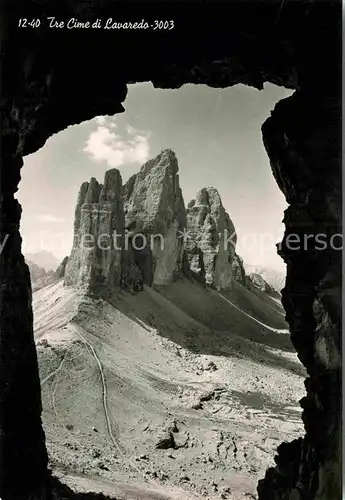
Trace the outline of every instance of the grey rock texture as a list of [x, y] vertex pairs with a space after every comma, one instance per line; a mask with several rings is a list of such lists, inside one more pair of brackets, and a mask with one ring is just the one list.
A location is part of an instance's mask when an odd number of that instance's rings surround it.
[[244, 286], [249, 290], [255, 292], [257, 289], [273, 298], [277, 299], [281, 302], [281, 296], [279, 292], [273, 287], [258, 273], [250, 273], [245, 275], [245, 282]]
[[68, 260], [68, 256], [66, 256], [58, 267], [54, 274], [55, 279], [58, 279], [56, 280], [63, 278], [65, 275], [66, 268]]
[[[291, 338], [300, 359], [308, 370], [308, 377], [305, 381], [306, 395], [300, 402], [303, 412], [302, 417], [306, 433], [300, 446], [293, 442], [279, 448], [275, 461], [277, 466], [268, 470], [265, 478], [258, 483], [259, 500], [304, 499], [327, 500], [341, 498], [342, 456], [341, 448], [342, 420], [342, 362], [342, 305], [341, 300], [342, 278], [342, 252], [331, 244], [333, 235], [342, 234], [342, 218], [340, 209], [342, 197], [340, 181], [341, 133], [338, 123], [339, 111], [329, 99], [311, 99], [309, 94], [297, 93], [279, 102], [262, 127], [264, 144], [270, 159], [273, 174], [289, 205], [284, 214], [285, 234], [277, 249], [287, 265], [286, 283], [282, 291], [282, 301], [290, 328]], [[297, 251], [288, 244], [290, 234], [303, 240], [309, 234], [308, 245], [301, 245]], [[323, 250], [319, 249], [316, 235], [325, 235], [326, 244]], [[291, 468], [291, 462], [298, 463], [298, 468]]]
[[30, 262], [32, 261], [26, 259], [26, 264], [28, 265], [30, 273], [31, 282], [35, 281], [38, 279], [45, 277], [47, 273], [45, 269], [44, 268], [39, 266], [33, 262]]
[[163, 151], [155, 158], [144, 164], [139, 173], [131, 177], [124, 187], [123, 193], [124, 199], [125, 227], [127, 231], [131, 249], [127, 258], [137, 264], [141, 271], [144, 283], [162, 285], [170, 283], [177, 277], [188, 271], [184, 257], [183, 238], [181, 237], [186, 226], [186, 212], [182, 193], [179, 185], [178, 162], [174, 152], [168, 149]]
[[75, 213], [74, 234], [74, 241], [71, 255], [65, 265], [65, 284], [81, 287], [86, 291], [100, 293], [100, 287], [107, 291], [116, 290], [119, 286], [141, 290], [143, 282], [148, 285], [166, 285], [182, 275], [188, 275], [188, 262], [185, 255], [182, 236], [186, 226], [186, 214], [184, 202], [179, 183], [177, 158], [171, 150], [164, 150], [155, 158], [144, 164], [139, 173], [131, 177], [123, 187], [119, 172], [115, 168], [106, 172], [103, 184], [99, 184], [95, 178], [82, 184], [79, 191]]
[[34, 263], [29, 260], [26, 260], [30, 272], [30, 276], [32, 292], [34, 292], [50, 284], [54, 281], [54, 271], [47, 271], [43, 268]]
[[52, 279], [65, 278], [65, 284], [81, 287], [86, 291], [100, 294], [102, 289], [109, 294], [120, 287], [139, 292], [144, 285], [166, 285], [181, 277], [194, 278], [206, 285], [225, 290], [231, 288], [234, 279], [249, 289], [255, 287], [270, 294], [271, 288], [259, 274], [246, 276], [243, 260], [235, 251], [237, 237], [233, 223], [224, 208], [218, 191], [214, 187], [203, 188], [189, 204], [186, 210], [179, 182], [178, 163], [175, 153], [168, 148], [149, 161], [123, 186], [120, 173], [115, 168], [106, 172], [103, 185], [94, 178], [80, 186], [75, 212], [74, 241], [71, 256], [64, 259]]
[[[248, 22], [248, 4], [241, 2], [203, 3], [199, 9], [186, 10], [181, 3], [176, 2], [175, 23], [180, 29], [173, 42], [164, 30], [155, 36], [148, 30], [140, 36], [140, 44], [127, 44], [128, 33], [119, 33], [113, 63], [109, 65], [109, 52], [104, 50], [104, 38], [92, 29], [82, 43], [74, 43], [75, 35], [64, 30], [36, 30], [35, 36], [28, 32], [19, 37], [16, 29], [5, 30], [6, 41], [2, 55], [4, 104], [0, 119], [1, 153], [0, 242], [8, 233], [10, 237], [0, 259], [0, 340], [1, 352], [0, 375], [0, 447], [1, 451], [0, 496], [7, 499], [34, 498], [49, 498], [52, 489], [48, 485], [47, 456], [41, 421], [41, 399], [36, 354], [33, 340], [30, 277], [22, 255], [19, 228], [21, 206], [15, 198], [23, 162], [22, 157], [38, 150], [50, 136], [67, 127], [98, 115], [122, 112], [127, 83], [150, 81], [158, 88], [178, 88], [187, 83], [224, 87], [241, 83], [262, 89], [265, 81], [297, 90], [294, 97], [281, 112], [275, 114], [264, 132], [264, 138], [272, 164], [277, 166], [280, 188], [289, 192], [289, 210], [286, 214], [286, 236], [295, 231], [299, 217], [305, 212], [311, 219], [305, 227], [308, 233], [341, 231], [341, 119], [340, 76], [341, 2], [303, 2], [285, 2], [278, 12], [276, 2], [251, 4], [250, 15], [254, 21], [260, 17], [260, 22]], [[339, 344], [341, 339], [341, 290], [342, 260], [332, 252], [291, 252], [287, 257], [287, 280], [283, 297], [296, 348], [312, 376], [305, 407], [306, 437], [302, 445], [303, 453], [290, 454], [298, 467], [298, 489], [292, 492], [283, 467], [279, 463], [281, 489], [266, 479], [261, 499], [296, 497], [323, 500], [341, 497], [341, 368], [328, 370], [313, 363], [315, 329], [323, 324], [322, 333]], [[64, 18], [83, 16], [88, 18], [117, 17], [118, 3], [81, 1], [64, 3]], [[21, 4], [6, 1], [5, 26], [14, 26], [11, 20], [20, 18]], [[41, 18], [46, 15], [48, 3], [29, 2], [26, 18]], [[323, 303], [322, 321], [314, 317], [313, 306], [315, 293]], [[161, 3], [161, 11], [153, 10], [151, 19], [164, 19], [165, 4]], [[194, 43], [189, 44], [192, 26]], [[147, 15], [147, 8], [142, 4], [141, 11]], [[201, 22], [195, 22], [196, 11]]]
[[250, 265], [244, 263], [245, 267], [245, 271], [247, 275], [254, 273], [259, 275], [275, 290], [280, 294], [285, 285], [286, 272], [278, 271], [269, 267], [264, 266], [260, 266]]
[[196, 198], [189, 203], [187, 209], [187, 224], [188, 236], [186, 240], [186, 251], [192, 275], [203, 282], [218, 289], [230, 289], [233, 278], [233, 262], [235, 258], [235, 245], [237, 240], [234, 226], [228, 214], [224, 208], [218, 191], [212, 187], [204, 188], [197, 193]]
[[65, 257], [55, 272], [51, 270], [46, 271], [46, 269], [27, 259], [26, 260], [30, 273], [30, 277], [31, 285], [32, 292], [35, 292], [47, 286], [64, 277], [66, 265], [67, 265], [68, 257]]
[[252, 285], [253, 286], [264, 292], [268, 294], [274, 293], [275, 291], [264, 279], [260, 274], [254, 273], [250, 273], [247, 277], [248, 288], [250, 289]]
[[99, 184], [95, 178], [91, 178], [90, 182], [83, 183], [79, 191], [75, 213], [74, 234], [74, 239], [72, 251], [67, 263], [65, 273], [65, 284], [81, 287], [89, 292], [97, 289], [98, 293], [103, 286], [108, 289], [119, 286], [121, 275], [121, 248], [123, 247], [124, 227], [122, 192], [122, 179], [118, 170], [113, 169], [106, 172], [103, 184]]

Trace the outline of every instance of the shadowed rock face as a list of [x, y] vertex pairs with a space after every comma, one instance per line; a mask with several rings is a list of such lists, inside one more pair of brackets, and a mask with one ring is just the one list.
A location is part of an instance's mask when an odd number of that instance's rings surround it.
[[[109, 43], [109, 33], [92, 30], [80, 38], [80, 30], [18, 30], [18, 19], [25, 16], [29, 19], [55, 15], [56, 2], [26, 2], [25, 6], [5, 0], [8, 5], [2, 31], [2, 90], [4, 104], [0, 119], [1, 146], [0, 179], [0, 241], [10, 236], [0, 259], [0, 495], [3, 500], [20, 500], [30, 498], [50, 498], [47, 478], [47, 456], [41, 422], [41, 399], [36, 354], [33, 340], [30, 277], [22, 255], [19, 228], [21, 209], [16, 198], [23, 156], [37, 151], [49, 137], [68, 126], [100, 115], [122, 113], [127, 83], [152, 81], [156, 88], [177, 88], [186, 83], [205, 84], [220, 88], [242, 83], [262, 89], [265, 81], [295, 89], [295, 97], [277, 108], [264, 131], [264, 139], [276, 179], [290, 205], [284, 220], [289, 235], [300, 220], [299, 232], [318, 232], [329, 221], [327, 232], [341, 230], [341, 102], [340, 98], [342, 5], [340, 0], [318, 1], [226, 2], [205, 2], [188, 10], [179, 2], [169, 2], [170, 16], [179, 28], [166, 33], [116, 31], [111, 38], [114, 49], [112, 65], [103, 45]], [[340, 441], [341, 429], [341, 371], [339, 365], [339, 348], [341, 336], [341, 258], [330, 252], [288, 252], [283, 247], [282, 252], [287, 263], [287, 277], [283, 299], [295, 346], [310, 374], [303, 403], [306, 435], [300, 446], [291, 445], [260, 485], [260, 498], [266, 500], [279, 499], [327, 500], [341, 497]], [[117, 3], [73, 0], [59, 4], [59, 17], [116, 18], [118, 11]], [[166, 19], [167, 2], [159, 2], [150, 14], [145, 1], [135, 6], [138, 18]], [[123, 18], [130, 19], [133, 6], [129, 3]], [[288, 462], [294, 461], [299, 466], [288, 472]]]
[[186, 213], [182, 193], [179, 185], [178, 162], [174, 152], [168, 149], [163, 151], [154, 159], [148, 161], [141, 169], [139, 173], [131, 177], [124, 187], [124, 198], [125, 226], [131, 237], [131, 247], [134, 260], [142, 272], [144, 282], [149, 285], [164, 285], [170, 283], [185, 272], [185, 264], [183, 242], [183, 232], [186, 227]]
[[52, 271], [45, 272], [47, 270], [28, 260], [26, 262], [29, 268], [30, 274], [31, 283], [32, 291], [34, 292], [50, 284], [54, 281], [55, 277], [55, 273]]
[[[260, 500], [303, 499], [323, 500], [340, 498], [341, 456], [341, 285], [342, 254], [337, 244], [332, 244], [332, 236], [342, 233], [340, 172], [341, 138], [339, 116], [339, 109], [332, 99], [316, 99], [302, 93], [296, 93], [291, 97], [280, 101], [262, 128], [264, 143], [271, 162], [272, 171], [289, 204], [284, 219], [286, 230], [278, 251], [287, 265], [286, 287], [282, 291], [282, 300], [290, 327], [291, 338], [300, 359], [307, 368], [308, 374], [305, 384], [307, 395], [301, 400], [306, 436], [298, 446], [293, 442], [278, 448], [277, 467], [268, 471], [264, 480], [260, 481], [258, 489]], [[300, 244], [289, 245], [290, 234]], [[299, 462], [299, 468], [291, 467], [292, 461]], [[321, 234], [324, 244], [318, 245]]]
[[243, 259], [237, 254], [235, 254], [232, 264], [233, 278], [233, 279], [237, 281], [244, 286], [246, 286], [246, 273], [244, 268]]
[[224, 208], [218, 191], [212, 187], [202, 189], [197, 193], [196, 198], [189, 203], [187, 209], [187, 226], [186, 251], [191, 270], [194, 276], [203, 282], [218, 289], [230, 289], [233, 278], [233, 271], [232, 267], [235, 256], [236, 235], [234, 226], [228, 214]]
[[74, 234], [73, 248], [65, 269], [65, 284], [78, 286], [89, 292], [105, 287], [119, 286], [121, 274], [121, 257], [122, 239], [124, 235], [124, 222], [122, 192], [122, 182], [120, 173], [115, 168], [105, 173], [104, 183], [100, 185], [94, 177], [88, 182], [83, 183], [79, 191], [75, 213]]

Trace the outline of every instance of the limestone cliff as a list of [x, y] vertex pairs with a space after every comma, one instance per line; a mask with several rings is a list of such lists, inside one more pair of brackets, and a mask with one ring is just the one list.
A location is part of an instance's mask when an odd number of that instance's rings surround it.
[[129, 260], [133, 259], [136, 265], [140, 268], [144, 283], [162, 285], [168, 284], [175, 278], [188, 272], [184, 255], [183, 240], [182, 236], [186, 226], [186, 212], [182, 193], [179, 185], [178, 162], [174, 152], [168, 149], [163, 151], [155, 158], [144, 164], [139, 173], [131, 177], [124, 187], [123, 193], [124, 199], [125, 227], [128, 232], [129, 248]]
[[86, 291], [100, 293], [100, 286], [107, 290], [131, 286], [140, 288], [142, 283], [164, 285], [183, 275], [188, 275], [188, 265], [183, 244], [183, 232], [186, 228], [186, 213], [182, 194], [179, 183], [177, 158], [171, 150], [164, 150], [155, 158], [144, 164], [139, 173], [131, 177], [123, 187], [119, 172], [115, 168], [106, 172], [103, 186], [94, 177], [88, 182], [83, 183], [79, 191], [75, 213], [73, 248], [65, 269], [65, 284], [81, 287]]
[[99, 184], [95, 178], [91, 178], [90, 182], [83, 183], [79, 191], [75, 213], [74, 234], [74, 239], [72, 251], [67, 263], [65, 273], [65, 284], [78, 286], [83, 288], [87, 291], [100, 291], [100, 287], [116, 287], [120, 284], [121, 272], [121, 240], [124, 234], [124, 222], [122, 192], [122, 179], [118, 170], [113, 169], [106, 172], [103, 184]]
[[211, 186], [210, 188], [204, 188], [197, 193], [196, 198], [189, 203], [187, 209], [187, 227], [186, 250], [191, 271], [193, 276], [205, 283], [218, 289], [230, 289], [233, 278], [233, 263], [235, 256], [236, 235], [234, 226], [228, 214], [224, 208], [218, 191]]

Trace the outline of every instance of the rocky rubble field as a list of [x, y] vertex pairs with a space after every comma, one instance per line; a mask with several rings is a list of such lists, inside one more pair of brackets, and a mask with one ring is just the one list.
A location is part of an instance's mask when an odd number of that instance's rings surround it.
[[[43, 415], [52, 469], [66, 477], [70, 485], [96, 480], [95, 490], [125, 498], [245, 498], [254, 498], [257, 481], [272, 463], [276, 447], [281, 441], [294, 439], [303, 433], [298, 400], [303, 394], [303, 372], [293, 353], [286, 350], [267, 346], [242, 337], [212, 330], [178, 308], [160, 294], [150, 289], [136, 295], [120, 293], [118, 309], [107, 303], [79, 296], [60, 282], [35, 293], [37, 339], [44, 405]], [[192, 335], [194, 344], [204, 346], [205, 334], [212, 352], [212, 342], [223, 342], [223, 354], [214, 355], [185, 348], [168, 338], [169, 331], [178, 329], [181, 335]], [[237, 322], [241, 313], [224, 303]], [[54, 320], [46, 327], [47, 311]], [[146, 309], [149, 320], [143, 316], [140, 304]], [[162, 315], [167, 323], [163, 333]], [[151, 492], [148, 497], [142, 496], [148, 488]], [[158, 323], [160, 330], [149, 324]]]
[[[303, 432], [298, 402], [304, 393], [304, 370], [296, 357], [288, 333], [279, 293], [257, 274], [246, 274], [243, 261], [235, 252], [236, 236], [234, 225], [224, 207], [218, 191], [211, 187], [201, 189], [186, 208], [179, 182], [177, 157], [171, 150], [165, 150], [149, 161], [123, 185], [120, 172], [114, 168], [106, 172], [102, 185], [94, 177], [80, 187], [75, 212], [73, 249], [52, 277], [52, 282], [33, 294], [35, 340], [38, 350], [43, 403], [43, 418], [52, 470], [77, 491], [93, 491], [124, 499], [228, 499], [255, 498], [257, 482], [273, 462], [277, 444], [298, 438]], [[130, 234], [129, 246], [89, 247], [80, 244], [86, 236], [98, 237], [113, 233]], [[160, 234], [165, 242], [164, 246], [148, 244], [151, 234]], [[147, 241], [140, 250], [134, 243], [137, 236]]]

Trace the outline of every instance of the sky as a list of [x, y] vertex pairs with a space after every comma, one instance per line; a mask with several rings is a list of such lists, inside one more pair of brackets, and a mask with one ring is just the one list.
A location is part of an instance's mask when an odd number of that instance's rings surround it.
[[241, 85], [225, 89], [214, 89], [201, 85], [188, 85], [176, 90], [155, 89], [151, 83], [130, 85], [124, 105], [125, 113], [104, 117], [98, 117], [71, 127], [51, 137], [39, 151], [24, 158], [24, 166], [17, 196], [23, 208], [21, 227], [24, 254], [48, 250], [60, 259], [69, 254], [73, 237], [73, 220], [77, 194], [81, 183], [95, 176], [102, 183], [106, 169], [117, 167], [120, 171], [124, 182], [150, 158], [155, 157], [162, 149], [169, 148], [175, 152], [179, 163], [180, 183], [186, 205], [202, 187], [214, 186], [220, 193], [224, 206], [235, 226], [238, 237], [237, 252], [248, 264], [268, 267], [280, 271], [284, 270], [284, 264], [276, 252], [275, 243], [280, 242], [284, 229], [282, 218], [287, 204], [272, 175], [269, 161], [262, 142], [261, 126], [279, 100], [291, 95], [291, 91], [269, 84], [261, 91]]

